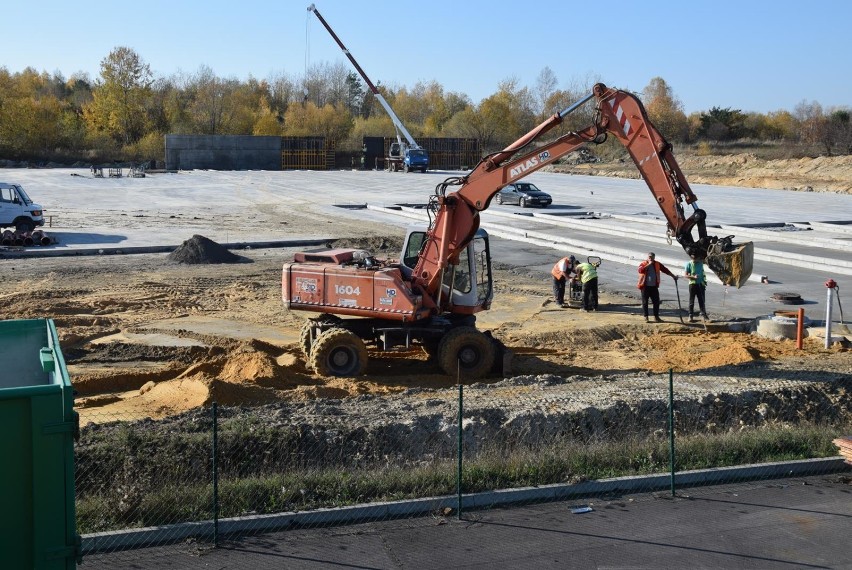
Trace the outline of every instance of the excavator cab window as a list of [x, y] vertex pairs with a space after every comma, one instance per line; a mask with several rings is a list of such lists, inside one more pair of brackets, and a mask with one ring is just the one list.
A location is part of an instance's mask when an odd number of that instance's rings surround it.
[[452, 286], [454, 291], [460, 292], [465, 294], [469, 293], [471, 289], [470, 268], [470, 261], [468, 253], [469, 249], [465, 249], [459, 257], [459, 262], [454, 271], [451, 265], [444, 274], [443, 284], [447, 286]]
[[492, 280], [490, 258], [490, 254], [488, 244], [488, 238], [485, 236], [477, 236], [473, 241], [475, 272], [477, 284], [477, 295], [479, 303], [492, 299]]
[[421, 231], [413, 231], [409, 233], [403, 254], [402, 264], [412, 270], [417, 264], [420, 252], [422, 248], [426, 235], [426, 233]]

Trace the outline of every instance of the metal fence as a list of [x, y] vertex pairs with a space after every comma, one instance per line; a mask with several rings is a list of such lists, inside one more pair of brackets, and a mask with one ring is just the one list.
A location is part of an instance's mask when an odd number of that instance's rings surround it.
[[837, 471], [846, 468], [831, 440], [850, 431], [849, 378], [842, 375], [813, 377], [794, 374], [774, 379], [770, 387], [759, 377], [724, 378], [693, 372], [688, 374], [636, 375], [630, 378], [521, 376], [492, 383], [471, 383], [438, 389], [413, 388], [384, 396], [331, 397], [252, 405], [251, 390], [243, 388], [238, 405], [218, 405], [214, 400], [181, 415], [141, 420], [132, 409], [111, 415], [83, 412], [84, 423], [76, 450], [76, 506], [84, 556], [110, 552], [132, 557], [131, 549], [193, 541], [213, 548], [221, 539], [305, 527], [417, 516], [462, 517], [478, 508], [556, 500], [588, 501], [595, 497], [654, 492], [674, 493], [707, 485]]

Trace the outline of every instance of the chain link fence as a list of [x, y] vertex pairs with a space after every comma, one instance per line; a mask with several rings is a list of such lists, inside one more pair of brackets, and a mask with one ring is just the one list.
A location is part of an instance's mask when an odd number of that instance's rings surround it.
[[220, 540], [281, 530], [407, 517], [463, 517], [479, 508], [567, 499], [584, 505], [598, 497], [646, 493], [677, 493], [703, 486], [837, 471], [845, 468], [832, 439], [852, 433], [849, 375], [775, 374], [771, 383], [757, 371], [736, 377], [716, 376], [706, 372], [608, 377], [521, 376], [492, 383], [465, 383], [440, 389], [411, 388], [394, 394], [319, 398], [273, 404], [253, 403], [248, 391], [239, 406], [210, 402], [189, 412], [160, 419], [141, 418], [132, 410], [113, 416], [80, 410], [84, 422], [76, 449], [76, 496], [78, 532], [82, 535], [84, 557], [115, 553], [132, 558], [132, 548], [193, 543], [199, 548], [214, 548]]

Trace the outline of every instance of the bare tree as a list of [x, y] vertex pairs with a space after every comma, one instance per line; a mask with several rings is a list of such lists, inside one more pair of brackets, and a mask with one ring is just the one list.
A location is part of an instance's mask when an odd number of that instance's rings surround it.
[[539, 74], [536, 80], [535, 94], [536, 100], [536, 106], [535, 111], [539, 116], [550, 115], [547, 111], [548, 101], [557, 89], [558, 83], [556, 76], [549, 67], [545, 66]]

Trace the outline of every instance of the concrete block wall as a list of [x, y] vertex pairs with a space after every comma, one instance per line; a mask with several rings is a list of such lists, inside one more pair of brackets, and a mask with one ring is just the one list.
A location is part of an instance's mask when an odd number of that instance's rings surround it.
[[167, 170], [192, 169], [233, 170], [281, 170], [282, 161], [281, 156], [282, 146], [281, 137], [271, 136], [227, 135], [165, 135], [165, 157]]

